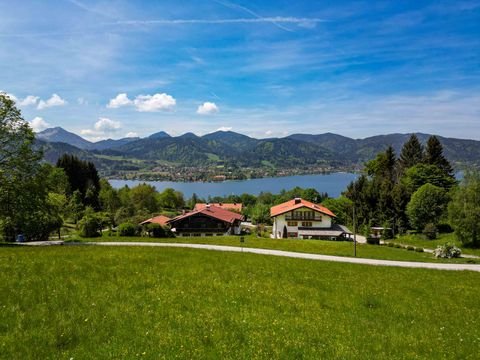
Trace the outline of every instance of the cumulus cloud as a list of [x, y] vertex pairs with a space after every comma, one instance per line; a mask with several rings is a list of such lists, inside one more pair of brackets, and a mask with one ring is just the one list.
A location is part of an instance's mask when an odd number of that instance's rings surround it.
[[29, 122], [29, 124], [34, 131], [37, 132], [47, 129], [51, 125], [41, 117], [36, 116], [33, 120]]
[[[10, 98], [11, 100], [15, 101], [16, 104], [20, 106], [25, 106], [36, 105], [36, 104], [39, 99], [39, 97], [37, 96], [29, 95], [24, 98], [24, 99], [19, 98], [13, 94], [9, 93], [6, 93], [6, 96]], [[5, 92], [0, 90], [0, 93]]]
[[149, 95], [140, 95], [135, 98], [134, 103], [138, 112], [152, 112], [164, 110], [172, 110], [176, 104], [176, 100], [172, 96], [165, 93]]
[[198, 107], [197, 112], [198, 114], [205, 115], [214, 114], [219, 112], [219, 110], [216, 104], [212, 102], [204, 102], [203, 104]]
[[81, 130], [81, 134], [94, 141], [104, 139], [109, 137], [113, 135], [122, 128], [121, 123], [117, 121], [108, 118], [102, 117], [94, 124], [93, 129], [85, 129]]
[[165, 93], [159, 93], [152, 95], [139, 95], [135, 97], [135, 99], [131, 100], [126, 93], [119, 93], [115, 98], [111, 99], [107, 105], [107, 108], [117, 108], [131, 105], [135, 106], [136, 110], [140, 112], [153, 112], [160, 111], [171, 110], [175, 107], [176, 103], [176, 99], [169, 95]]
[[124, 136], [128, 138], [138, 137], [138, 133], [134, 132], [129, 132]]
[[38, 96], [29, 95], [22, 100], [19, 99], [18, 104], [21, 106], [27, 106], [36, 105], [39, 98]]
[[231, 131], [232, 129], [232, 127], [227, 127], [223, 126], [219, 128], [215, 131]]
[[114, 98], [110, 100], [107, 106], [107, 108], [118, 108], [123, 106], [127, 106], [133, 104], [132, 100], [129, 99], [126, 93], [120, 93]]
[[52, 96], [47, 100], [46, 101], [42, 100], [38, 103], [37, 109], [43, 109], [51, 107], [60, 106], [67, 104], [67, 102], [58, 95], [56, 94], [52, 94]]

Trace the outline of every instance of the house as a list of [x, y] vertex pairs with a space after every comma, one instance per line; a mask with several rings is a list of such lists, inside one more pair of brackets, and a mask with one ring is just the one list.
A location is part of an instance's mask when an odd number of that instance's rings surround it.
[[194, 210], [199, 210], [203, 209], [209, 205], [219, 207], [226, 210], [233, 211], [239, 213], [241, 213], [243, 209], [242, 203], [197, 203], [194, 208]]
[[227, 210], [217, 206], [208, 204], [204, 207], [178, 216], [168, 221], [168, 223], [171, 227], [173, 232], [178, 236], [211, 236], [234, 235], [239, 235], [241, 230], [240, 225], [244, 218], [242, 215], [232, 211]]
[[274, 238], [320, 239], [349, 239], [352, 233], [344, 226], [334, 223], [335, 214], [322, 205], [318, 205], [300, 198], [296, 198], [292, 200], [272, 207], [270, 212], [273, 219], [272, 236]]
[[171, 220], [169, 217], [162, 215], [158, 215], [160, 216], [153, 217], [144, 221], [139, 224], [141, 225], [145, 225], [149, 224], [154, 223], [158, 224], [162, 226], [166, 226], [168, 221]]

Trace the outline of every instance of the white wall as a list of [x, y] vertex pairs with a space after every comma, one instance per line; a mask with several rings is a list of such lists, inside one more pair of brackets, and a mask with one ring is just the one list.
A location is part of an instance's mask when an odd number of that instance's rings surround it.
[[[283, 230], [284, 226], [288, 226], [287, 227], [287, 232], [298, 232], [298, 227], [302, 227], [302, 221], [307, 221], [312, 222], [312, 228], [330, 228], [332, 223], [332, 219], [330, 216], [320, 213], [316, 213], [321, 215], [322, 221], [308, 220], [286, 220], [286, 214], [290, 215], [292, 213], [284, 213], [274, 218], [273, 223], [272, 234], [274, 238], [282, 238], [283, 234]], [[293, 221], [297, 222], [297, 226], [289, 226], [287, 225], [288, 221]], [[303, 208], [307, 211], [311, 211], [307, 208]], [[301, 210], [300, 208], [296, 211]]]

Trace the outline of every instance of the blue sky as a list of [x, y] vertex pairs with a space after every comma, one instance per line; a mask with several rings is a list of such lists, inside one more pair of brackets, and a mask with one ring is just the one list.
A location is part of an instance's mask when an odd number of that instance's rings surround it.
[[90, 0], [20, 1], [0, 1], [0, 89], [15, 97], [25, 117], [38, 130], [50, 126], [61, 126], [93, 140], [137, 135], [142, 137], [161, 130], [177, 135], [190, 131], [199, 134], [228, 129], [259, 138], [291, 134], [332, 132], [356, 138], [385, 133], [419, 131], [454, 137], [480, 139], [480, 0], [436, 1], [259, 1], [204, 0], [190, 1], [94, 1]]

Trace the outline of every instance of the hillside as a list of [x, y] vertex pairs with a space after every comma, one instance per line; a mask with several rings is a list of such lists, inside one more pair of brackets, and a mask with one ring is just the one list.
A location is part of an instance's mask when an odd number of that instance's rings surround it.
[[[292, 171], [313, 172], [357, 169], [362, 163], [371, 159], [379, 152], [391, 144], [398, 154], [410, 134], [396, 134], [378, 135], [362, 139], [354, 139], [332, 133], [318, 134], [295, 134], [282, 138], [257, 139], [230, 131], [219, 131], [202, 136], [189, 133], [174, 138], [162, 131], [145, 138], [128, 138], [116, 140], [105, 140], [95, 143], [89, 142], [76, 135], [59, 128], [47, 130], [39, 134], [39, 142], [44, 148], [46, 160], [53, 163], [62, 153], [70, 153], [94, 162], [104, 175], [115, 176], [128, 173], [140, 172], [151, 175], [156, 173], [171, 174], [176, 167], [187, 168], [190, 175], [201, 168], [208, 169], [209, 174], [224, 173], [236, 169], [237, 173], [247, 169], [267, 169], [270, 175], [275, 175], [275, 171], [288, 169]], [[466, 166], [480, 166], [480, 141], [439, 137], [446, 156], [457, 169]], [[421, 142], [425, 143], [431, 134], [417, 134]], [[260, 173], [254, 176], [266, 176], [266, 173]]]

